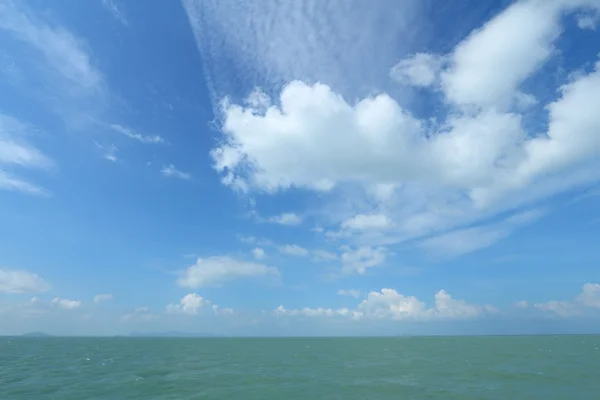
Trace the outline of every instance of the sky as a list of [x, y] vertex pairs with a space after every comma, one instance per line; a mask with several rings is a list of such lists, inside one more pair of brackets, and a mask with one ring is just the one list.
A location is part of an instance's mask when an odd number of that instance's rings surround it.
[[0, 335], [39, 331], [60, 335], [100, 335], [174, 331], [252, 336], [331, 335], [586, 333], [600, 331], [600, 10], [600, 0], [443, 1], [277, 0], [164, 0], [141, 3], [128, 0], [52, 1], [0, 1]]

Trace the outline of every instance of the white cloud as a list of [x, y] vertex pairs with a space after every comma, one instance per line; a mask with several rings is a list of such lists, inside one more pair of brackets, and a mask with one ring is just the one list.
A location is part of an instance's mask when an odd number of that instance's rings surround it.
[[166, 177], [170, 177], [185, 180], [190, 180], [192, 177], [190, 173], [180, 171], [180, 170], [176, 169], [174, 165], [170, 163], [170, 165], [165, 166], [161, 169], [161, 173]]
[[231, 308], [220, 308], [218, 305], [214, 304], [211, 306], [214, 314], [218, 316], [229, 315], [235, 314], [234, 313], [235, 311]]
[[295, 316], [318, 317], [333, 317], [337, 316], [346, 317], [352, 315], [349, 309], [345, 308], [336, 309], [326, 308], [308, 308], [308, 307], [300, 309], [287, 309], [281, 305], [272, 311], [275, 316]]
[[425, 304], [413, 296], [406, 296], [399, 293], [392, 289], [383, 289], [379, 292], [372, 292], [368, 294], [367, 298], [360, 303], [357, 308], [362, 317], [378, 319], [407, 320], [405, 319], [426, 320], [445, 319], [458, 320], [475, 318], [485, 314], [496, 312], [491, 306], [484, 306], [472, 305], [461, 300], [453, 299], [445, 290], [440, 290], [435, 296], [435, 305], [431, 308], [427, 308]]
[[47, 291], [49, 289], [49, 285], [38, 275], [21, 270], [13, 270], [4, 268], [0, 268], [0, 292], [9, 293], [35, 293]]
[[118, 124], [111, 124], [110, 128], [117, 132], [121, 133], [125, 136], [138, 141], [142, 143], [149, 144], [159, 144], [165, 142], [163, 138], [157, 135], [152, 136], [148, 136], [138, 133], [131, 129]]
[[82, 302], [80, 301], [71, 300], [58, 297], [54, 297], [52, 301], [52, 304], [65, 309], [70, 309], [68, 310], [79, 308], [82, 304]]
[[532, 309], [541, 311], [548, 314], [563, 318], [584, 316], [591, 312], [600, 310], [600, 284], [587, 283], [583, 285], [581, 293], [575, 297], [573, 301], [557, 300], [553, 300], [541, 303], [531, 303], [524, 301], [517, 302], [517, 307], [524, 309]]
[[387, 251], [384, 247], [376, 247], [365, 246], [353, 249], [348, 247], [345, 247], [340, 257], [342, 264], [342, 273], [352, 273], [365, 274], [367, 269], [378, 266], [386, 261]]
[[26, 44], [32, 52], [20, 53], [16, 52], [10, 53], [18, 64], [20, 70], [27, 72], [29, 77], [34, 77], [34, 80], [27, 79], [27, 87], [34, 96], [40, 96], [51, 105], [52, 109], [72, 124], [90, 123], [95, 119], [90, 115], [104, 105], [107, 90], [102, 73], [93, 65], [85, 43], [63, 27], [43, 21], [32, 9], [28, 9], [22, 2], [10, 2], [4, 2], [0, 10], [0, 29], [6, 32], [14, 39]]
[[31, 126], [21, 122], [16, 119], [6, 115], [0, 114], [0, 165], [12, 165], [20, 167], [33, 168], [48, 168], [53, 166], [53, 162], [38, 149], [26, 141], [26, 137], [34, 135], [35, 129]]
[[459, 300], [452, 298], [445, 290], [441, 290], [435, 294], [435, 309], [434, 314], [437, 318], [448, 319], [469, 319], [474, 318], [486, 313], [492, 313], [497, 312], [495, 308], [487, 305], [481, 306], [469, 304], [463, 300]]
[[92, 65], [88, 56], [82, 49], [81, 42], [74, 37], [70, 32], [60, 28], [53, 28], [32, 16], [23, 9], [19, 10], [13, 2], [4, 3], [0, 11], [0, 29], [6, 30], [17, 38], [33, 47], [44, 55], [47, 61], [62, 77], [70, 82], [75, 87], [88, 90], [96, 90], [102, 82], [102, 76]]
[[14, 118], [0, 113], [0, 189], [20, 191], [31, 194], [38, 195], [49, 194], [46, 190], [15, 175], [7, 170], [12, 168], [31, 169], [39, 169], [46, 170], [54, 167], [54, 162], [27, 140], [28, 137], [35, 136], [36, 132], [35, 128]]
[[309, 255], [309, 251], [306, 249], [302, 247], [295, 244], [287, 244], [289, 245], [284, 245], [279, 247], [279, 251], [284, 254], [295, 256], [304, 257]]
[[94, 297], [94, 303], [98, 304], [99, 303], [112, 300], [113, 299], [113, 295], [111, 294], [99, 294]]
[[595, 31], [597, 25], [600, 20], [600, 8], [595, 10], [591, 10], [588, 12], [582, 12], [576, 15], [577, 26], [581, 29]]
[[421, 242], [419, 246], [431, 252], [451, 257], [457, 256], [490, 246], [496, 242], [506, 237], [514, 230], [519, 227], [534, 221], [543, 215], [543, 212], [539, 210], [533, 210], [512, 216], [498, 223], [456, 230], [448, 233], [426, 239]]
[[131, 313], [124, 314], [121, 319], [125, 322], [142, 323], [150, 322], [155, 321], [159, 319], [159, 315], [155, 314], [150, 311], [148, 307], [138, 307]]
[[[372, 88], [386, 84], [389, 78], [382, 68], [387, 68], [396, 62], [394, 52], [410, 48], [411, 34], [421, 6], [419, 0], [409, 0], [377, 7], [363, 1], [333, 2], [316, 1], [295, 3], [284, 0], [267, 0], [259, 3], [238, 0], [227, 2], [215, 0], [184, 0], [183, 3], [199, 49], [205, 62], [205, 74], [210, 88], [216, 96], [234, 90], [233, 77], [238, 76], [253, 86], [257, 84], [275, 88], [294, 79], [323, 82], [340, 89], [350, 95], [367, 93]], [[260, 98], [263, 106], [268, 98], [255, 93], [250, 99]]]
[[428, 87], [434, 85], [438, 79], [438, 76], [441, 70], [443, 60], [439, 56], [426, 53], [416, 53], [411, 57], [401, 61], [392, 68], [390, 72], [390, 76], [399, 83], [404, 84], [423, 87]]
[[313, 259], [314, 260], [318, 262], [324, 262], [336, 260], [338, 259], [338, 255], [336, 253], [320, 249], [319, 249], [312, 251]]
[[583, 286], [581, 294], [577, 296], [576, 300], [583, 305], [587, 307], [600, 308], [600, 284], [585, 283]]
[[279, 271], [274, 267], [270, 267], [263, 264], [245, 261], [236, 260], [230, 257], [224, 256], [216, 256], [205, 258], [198, 258], [197, 263], [188, 268], [183, 272], [178, 280], [178, 284], [183, 287], [196, 288], [205, 286], [218, 285], [231, 280], [273, 275], [279, 275]]
[[533, 304], [533, 307], [539, 310], [553, 314], [554, 314], [560, 317], [570, 317], [577, 316], [581, 315], [581, 310], [572, 303], [567, 301], [549, 301], [549, 302]]
[[266, 254], [263, 248], [257, 247], [252, 250], [252, 253], [255, 259], [260, 260], [265, 258], [266, 256]]
[[294, 213], [283, 213], [279, 215], [269, 218], [270, 222], [282, 225], [290, 225], [288, 226], [298, 225], [302, 223], [302, 218], [296, 214]]
[[202, 309], [209, 306], [215, 316], [222, 316], [235, 314], [233, 308], [223, 308], [202, 297], [195, 293], [189, 293], [182, 298], [178, 304], [169, 304], [166, 308], [167, 313], [196, 315], [202, 312]]
[[354, 309], [340, 308], [342, 309], [317, 308], [287, 309], [281, 305], [273, 311], [274, 315], [282, 316], [333, 317], [345, 317], [357, 320], [371, 319], [382, 320], [417, 320], [421, 321], [442, 320], [464, 320], [473, 319], [488, 314], [497, 312], [493, 307], [485, 305], [481, 306], [470, 304], [462, 300], [456, 300], [442, 289], [435, 296], [435, 305], [431, 308], [427, 308], [426, 304], [415, 297], [403, 295], [392, 289], [384, 289], [378, 292], [370, 292], [365, 299], [358, 304]]
[[182, 298], [178, 304], [169, 304], [166, 309], [170, 313], [181, 313], [194, 315], [198, 313], [202, 307], [212, 304], [207, 300], [195, 293], [189, 293]]
[[392, 224], [391, 220], [384, 214], [359, 214], [345, 221], [341, 224], [342, 228], [348, 229], [359, 230], [382, 230], [390, 227]]
[[102, 3], [105, 8], [112, 14], [112, 16], [125, 26], [129, 26], [129, 22], [121, 9], [114, 0], [102, 0]]
[[551, 56], [554, 49], [552, 43], [557, 39], [561, 32], [560, 20], [561, 8], [557, 6], [557, 2], [542, 2], [534, 0], [516, 2], [472, 34], [456, 47], [450, 58], [450, 68], [442, 73], [442, 86], [449, 101], [462, 106], [499, 107], [507, 107], [513, 100], [519, 86], [525, 79], [531, 75]]
[[17, 191], [27, 193], [32, 195], [41, 196], [46, 196], [50, 195], [50, 192], [43, 188], [27, 181], [17, 177], [7, 172], [0, 169], [0, 189], [12, 191]]
[[[227, 99], [221, 102], [223, 140], [211, 153], [215, 168], [222, 176], [223, 183], [243, 190], [273, 193], [298, 188], [316, 192], [339, 204], [347, 205], [348, 199], [340, 200], [339, 192], [359, 193], [364, 199], [346, 207], [330, 207], [336, 214], [326, 216], [343, 229], [339, 237], [371, 245], [383, 245], [450, 231], [516, 208], [552, 195], [600, 179], [595, 163], [600, 155], [600, 114], [596, 110], [600, 89], [600, 62], [592, 72], [581, 72], [557, 90], [557, 98], [546, 105], [549, 115], [547, 128], [527, 132], [524, 111], [537, 102], [547, 102], [547, 94], [538, 99], [535, 93], [523, 93], [521, 83], [535, 76], [554, 53], [557, 39], [562, 33], [563, 15], [582, 6], [598, 7], [598, 3], [581, 0], [548, 2], [528, 0], [516, 2], [470, 35], [447, 54], [430, 56], [448, 61], [441, 66], [439, 83], [433, 85], [448, 109], [446, 120], [441, 121], [419, 120], [405, 107], [385, 93], [349, 102], [329, 85], [293, 80], [283, 87], [279, 95], [261, 103], [260, 110], [250, 100], [240, 106]], [[498, 232], [485, 231], [478, 244], [461, 248], [460, 252], [470, 251], [490, 244], [509, 233], [511, 229]], [[375, 201], [377, 213], [389, 219], [370, 217]], [[372, 226], [371, 232], [355, 232], [359, 226]], [[473, 237], [478, 231], [457, 232]], [[387, 233], [372, 232], [386, 225]], [[434, 78], [420, 81], [429, 84]]]
[[361, 317], [376, 319], [390, 319], [394, 320], [415, 319], [425, 319], [430, 317], [431, 311], [428, 311], [426, 305], [415, 297], [401, 294], [392, 289], [384, 289], [379, 292], [370, 292], [365, 300], [362, 301], [357, 307]]
[[337, 291], [337, 294], [341, 296], [347, 296], [351, 297], [358, 298], [362, 295], [361, 294], [360, 290], [354, 289], [352, 289], [346, 290], [341, 289]]
[[107, 160], [114, 163], [118, 160], [117, 153], [120, 150], [113, 144], [106, 146], [102, 145], [97, 142], [94, 142], [95, 146], [102, 152], [102, 157]]

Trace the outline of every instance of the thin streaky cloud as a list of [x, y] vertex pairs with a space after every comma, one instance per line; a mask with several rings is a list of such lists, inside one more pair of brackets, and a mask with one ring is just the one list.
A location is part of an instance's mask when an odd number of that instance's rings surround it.
[[113, 17], [126, 27], [130, 25], [128, 20], [121, 9], [114, 0], [102, 0], [102, 3], [105, 8], [106, 9], [111, 13]]
[[166, 142], [163, 138], [157, 135], [147, 136], [148, 135], [143, 135], [127, 127], [125, 127], [119, 124], [111, 124], [110, 127], [111, 129], [124, 135], [129, 138], [136, 140], [142, 143], [149, 144], [158, 144]]
[[162, 175], [166, 177], [180, 179], [185, 180], [189, 180], [193, 177], [190, 173], [181, 171], [176, 168], [173, 164], [169, 164], [169, 165], [164, 166], [161, 170]]

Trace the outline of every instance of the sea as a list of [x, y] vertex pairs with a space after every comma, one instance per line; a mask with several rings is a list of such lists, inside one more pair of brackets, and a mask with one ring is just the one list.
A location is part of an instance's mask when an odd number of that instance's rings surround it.
[[56, 338], [0, 337], [0, 400], [114, 400], [185, 400], [189, 399], [250, 400], [337, 399], [341, 400], [440, 399], [538, 399], [591, 400], [600, 399], [600, 336], [505, 336], [353, 338]]

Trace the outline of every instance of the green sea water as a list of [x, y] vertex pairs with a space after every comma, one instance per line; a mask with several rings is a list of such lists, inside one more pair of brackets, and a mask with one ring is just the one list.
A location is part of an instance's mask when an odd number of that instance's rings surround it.
[[0, 338], [0, 400], [61, 400], [112, 399], [116, 400], [215, 399], [267, 400], [272, 399], [368, 399], [372, 400], [403, 399], [600, 399], [600, 336], [529, 336], [525, 337], [421, 337], [399, 338], [268, 338], [255, 339], [211, 338], [191, 339], [171, 338]]

